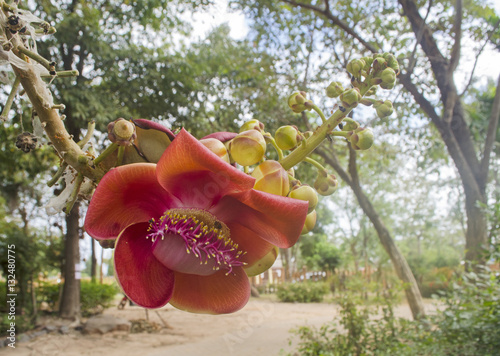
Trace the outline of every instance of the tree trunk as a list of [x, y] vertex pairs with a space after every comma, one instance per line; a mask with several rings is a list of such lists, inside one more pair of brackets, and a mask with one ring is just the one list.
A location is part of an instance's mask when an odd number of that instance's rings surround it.
[[290, 249], [286, 249], [280, 248], [280, 254], [282, 259], [282, 263], [284, 268], [284, 279], [286, 283], [292, 279], [291, 253]]
[[80, 279], [75, 279], [75, 265], [80, 263], [79, 248], [79, 202], [76, 202], [70, 214], [66, 216], [66, 230], [64, 256], [64, 265], [63, 269], [64, 279], [64, 283], [60, 306], [60, 315], [62, 318], [73, 319], [77, 319], [80, 315]]
[[92, 237], [91, 240], [91, 279], [92, 283], [96, 283], [97, 265], [97, 261], [95, 247], [95, 241]]

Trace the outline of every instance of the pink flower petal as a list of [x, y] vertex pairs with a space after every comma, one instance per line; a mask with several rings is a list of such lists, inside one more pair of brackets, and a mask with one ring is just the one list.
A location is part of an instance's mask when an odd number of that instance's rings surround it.
[[203, 137], [202, 139], [210, 138], [214, 138], [222, 142], [226, 142], [231, 140], [232, 139], [236, 136], [237, 136], [237, 133], [231, 132], [216, 132]]
[[239, 223], [252, 231], [263, 239], [274, 245], [283, 248], [288, 248], [294, 245], [298, 240], [304, 224], [308, 209], [308, 203], [304, 201], [284, 197], [254, 190], [244, 192], [231, 194], [223, 197], [210, 212], [216, 216], [221, 220], [228, 225], [233, 222]]
[[146, 308], [158, 308], [166, 305], [169, 301], [172, 295], [174, 287], [174, 272], [162, 265], [154, 256], [152, 252], [152, 241], [146, 239], [147, 231], [150, 223], [139, 223], [127, 227], [120, 235], [117, 241], [114, 254], [114, 261], [117, 281], [127, 296], [135, 303]]
[[167, 209], [179, 206], [179, 202], [159, 185], [156, 179], [155, 169], [156, 165], [148, 163], [138, 163], [118, 167], [109, 171], [99, 183], [89, 205], [84, 224], [87, 233], [97, 239], [105, 239], [116, 238], [121, 231], [130, 224], [147, 221], [152, 218], [159, 218]]
[[177, 308], [191, 312], [211, 314], [222, 314], [234, 312], [244, 307], [248, 301], [250, 294], [250, 284], [247, 276], [241, 267], [236, 267], [231, 274], [227, 275], [222, 270], [210, 276], [200, 276], [175, 272], [175, 282], [174, 291], [170, 303]]
[[239, 257], [241, 261], [248, 264], [244, 268], [251, 266], [270, 252], [275, 246], [263, 239], [254, 232], [238, 223], [232, 222], [227, 224], [230, 231], [231, 236], [230, 236], [233, 241], [238, 244], [238, 249], [247, 253]]
[[170, 192], [182, 201], [184, 206], [207, 208], [223, 196], [229, 193], [245, 191], [252, 188], [254, 184], [254, 179], [225, 162], [218, 157], [186, 131], [182, 130], [168, 147], [157, 165], [157, 177], [159, 182], [164, 189]]

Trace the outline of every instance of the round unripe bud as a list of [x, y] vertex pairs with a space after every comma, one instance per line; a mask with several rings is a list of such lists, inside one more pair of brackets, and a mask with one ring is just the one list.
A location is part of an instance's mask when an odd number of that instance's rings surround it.
[[395, 72], [397, 74], [398, 74], [400, 70], [399, 68], [399, 64], [396, 58], [393, 54], [389, 53], [384, 53], [384, 55], [383, 55], [386, 60], [388, 67], [392, 68]]
[[317, 193], [323, 196], [328, 196], [332, 194], [337, 190], [338, 186], [338, 182], [336, 176], [332, 174], [328, 174], [325, 172], [318, 172], [318, 175], [314, 183], [314, 188], [316, 189]]
[[134, 140], [135, 140], [137, 136], [135, 126], [133, 123], [122, 118], [120, 118], [108, 124], [107, 131], [108, 129], [108, 137], [112, 142], [122, 146], [126, 146], [131, 145]]
[[311, 110], [313, 104], [311, 100], [306, 99], [307, 95], [305, 91], [301, 91], [299, 92], [295, 92], [289, 96], [288, 100], [288, 104], [292, 111], [296, 113], [300, 113], [304, 111], [305, 110]]
[[275, 134], [275, 140], [278, 147], [283, 150], [289, 150], [294, 149], [297, 145], [302, 139], [302, 138], [296, 126], [286, 125], [288, 126], [282, 126], [278, 128]]
[[289, 189], [289, 180], [288, 173], [284, 169], [279, 162], [272, 160], [266, 160], [254, 169], [251, 176], [255, 178], [255, 182], [254, 189], [257, 190], [281, 196], [287, 196]]
[[361, 126], [360, 125], [358, 122], [348, 121], [343, 121], [343, 124], [342, 131], [353, 131]]
[[328, 87], [326, 89], [326, 93], [327, 97], [331, 98], [335, 98], [339, 96], [344, 90], [344, 89], [341, 83], [337, 81], [330, 83]]
[[353, 108], [357, 106], [362, 97], [358, 89], [356, 88], [352, 88], [345, 91], [340, 95], [340, 99], [342, 102], [342, 106], [346, 107], [347, 108]]
[[373, 144], [374, 140], [374, 136], [372, 130], [368, 128], [361, 128], [361, 127], [353, 131], [353, 134], [348, 138], [351, 143], [352, 147], [356, 150], [365, 150], [370, 148]]
[[315, 208], [318, 202], [318, 197], [316, 192], [313, 188], [308, 185], [304, 184], [305, 185], [296, 186], [291, 190], [288, 196], [291, 198], [297, 199], [305, 201], [308, 201], [309, 206], [308, 207], [308, 213], [311, 213]]
[[370, 68], [373, 62], [373, 57], [362, 57], [364, 58], [360, 58], [365, 62], [365, 64], [363, 68], [364, 71], [368, 71]]
[[266, 143], [262, 134], [259, 131], [251, 129], [240, 133], [230, 141], [229, 150], [232, 159], [237, 163], [243, 166], [249, 166], [257, 163], [263, 159], [266, 151]]
[[389, 89], [386, 86], [393, 86], [390, 89], [393, 87], [396, 81], [396, 73], [393, 68], [387, 67], [389, 68], [384, 69], [380, 75], [380, 77], [382, 80], [381, 87], [385, 89]]
[[225, 146], [222, 142], [214, 138], [208, 138], [204, 139], [201, 139], [200, 142], [201, 143], [220, 158], [225, 161], [225, 162], [230, 163], [229, 155]]
[[245, 273], [250, 277], [258, 275], [268, 270], [273, 265], [277, 258], [279, 250], [278, 246], [274, 246], [272, 250], [259, 260], [253, 264], [247, 267], [244, 267]]
[[240, 132], [242, 132], [253, 129], [258, 131], [263, 132], [264, 128], [264, 124], [259, 121], [260, 120], [253, 119], [252, 120], [246, 121], [240, 128]]
[[387, 101], [375, 103], [374, 106], [376, 110], [377, 114], [379, 118], [383, 118], [388, 117], [394, 113], [392, 102], [388, 100], [385, 100]]
[[316, 223], [317, 217], [316, 209], [312, 211], [306, 217], [306, 218], [301, 234], [302, 235], [306, 234], [313, 230], [314, 227]]
[[346, 67], [347, 71], [355, 77], [358, 78], [362, 77], [361, 76], [361, 72], [364, 68], [366, 62], [362, 59], [354, 59], [349, 62]]

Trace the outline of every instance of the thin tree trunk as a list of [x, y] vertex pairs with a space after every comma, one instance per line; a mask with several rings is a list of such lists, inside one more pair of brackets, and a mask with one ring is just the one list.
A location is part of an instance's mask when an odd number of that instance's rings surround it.
[[64, 283], [60, 306], [60, 315], [62, 318], [75, 319], [79, 318], [80, 314], [80, 280], [75, 278], [76, 264], [80, 262], [79, 251], [79, 202], [76, 202], [70, 214], [66, 216], [66, 230], [64, 256]]
[[97, 265], [97, 261], [95, 247], [95, 241], [92, 237], [91, 240], [91, 279], [92, 283], [96, 283]]

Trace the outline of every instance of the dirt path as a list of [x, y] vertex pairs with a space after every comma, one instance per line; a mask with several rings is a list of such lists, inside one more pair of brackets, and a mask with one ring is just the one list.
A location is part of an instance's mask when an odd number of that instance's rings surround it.
[[[244, 309], [234, 314], [217, 316], [192, 314], [180, 311], [168, 306], [158, 311], [160, 315], [172, 328], [163, 328], [157, 333], [147, 333], [131, 334], [123, 332], [114, 332], [103, 335], [86, 335], [73, 331], [66, 335], [52, 333], [23, 343], [18, 343], [16, 349], [0, 349], [0, 355], [33, 356], [78, 356], [82, 355], [117, 356], [197, 356], [228, 355], [249, 356], [259, 355], [268, 356], [279, 355], [281, 350], [290, 351], [294, 348], [289, 345], [289, 340], [293, 335], [289, 333], [290, 329], [303, 325], [319, 326], [332, 320], [339, 310], [336, 305], [327, 303], [295, 304], [274, 302], [268, 299], [252, 299]], [[104, 312], [130, 320], [146, 318], [143, 308], [127, 306], [123, 311], [112, 307]], [[400, 305], [395, 311], [398, 316], [410, 318], [411, 314], [407, 305]], [[149, 311], [149, 321], [162, 322], [155, 312]]]

